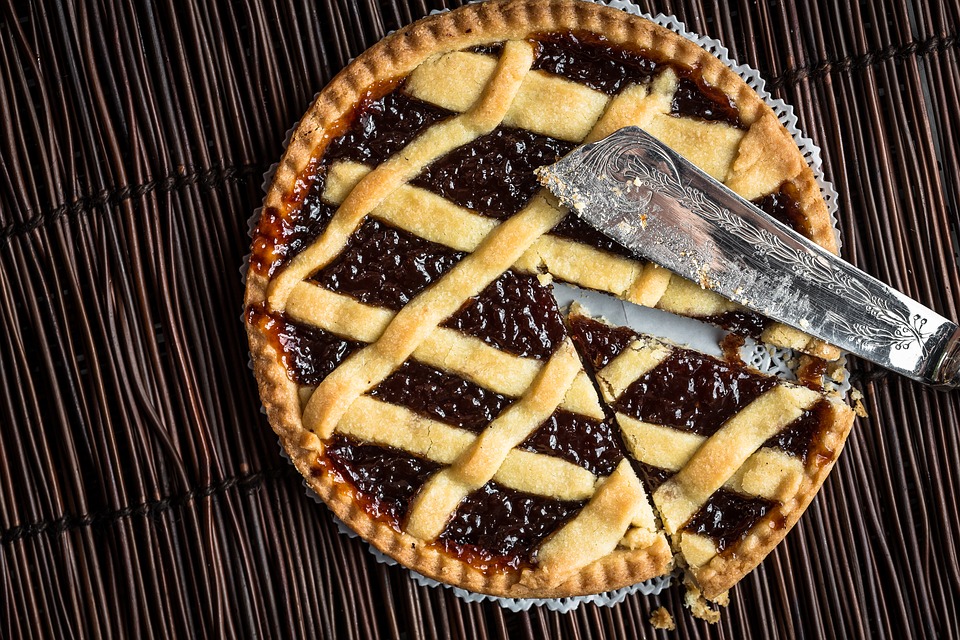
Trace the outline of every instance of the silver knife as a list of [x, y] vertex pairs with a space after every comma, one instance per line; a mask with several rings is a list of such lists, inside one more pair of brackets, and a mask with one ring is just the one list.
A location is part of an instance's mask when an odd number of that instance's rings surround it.
[[765, 316], [791, 326], [877, 364], [924, 383], [950, 388], [960, 387], [960, 330], [957, 325], [816, 245], [734, 193], [638, 127], [627, 127], [600, 141], [577, 148], [554, 165], [538, 168], [539, 179], [566, 205], [589, 224], [637, 254]]

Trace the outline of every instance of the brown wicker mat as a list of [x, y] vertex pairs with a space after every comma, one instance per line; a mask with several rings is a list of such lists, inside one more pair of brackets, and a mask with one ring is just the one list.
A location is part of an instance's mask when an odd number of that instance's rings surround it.
[[[666, 636], [648, 623], [651, 610], [663, 604], [677, 619], [677, 637], [759, 638], [954, 637], [960, 636], [960, 515], [960, 392], [938, 393], [854, 361], [852, 375], [871, 417], [859, 420], [838, 466], [804, 519], [765, 563], [736, 589], [720, 624], [711, 627], [688, 616], [675, 589], [661, 597], [632, 596], [614, 609], [585, 605], [568, 615], [537, 609], [515, 615], [492, 604], [466, 604], [447, 590], [417, 587], [404, 570], [379, 565], [362, 542], [340, 535], [325, 508], [311, 501], [261, 415], [240, 318], [242, 291], [238, 267], [248, 248], [247, 219], [260, 202], [262, 173], [281, 156], [283, 135], [336, 70], [386, 32], [440, 7], [441, 2], [333, 0], [219, 2], [200, 0], [90, 0], [84, 3], [0, 0], [0, 563], [0, 636], [194, 636], [622, 638]], [[640, 1], [645, 10], [675, 14], [693, 30], [724, 40], [734, 57], [761, 70], [776, 94], [796, 106], [801, 128], [823, 147], [826, 171], [840, 192], [844, 257], [953, 319], [960, 317], [960, 279], [956, 236], [960, 198], [960, 7], [957, 0], [878, 0], [869, 3]]]

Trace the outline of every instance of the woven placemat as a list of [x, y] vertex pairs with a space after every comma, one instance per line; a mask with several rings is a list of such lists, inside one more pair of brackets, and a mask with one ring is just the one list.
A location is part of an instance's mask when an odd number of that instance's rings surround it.
[[[377, 564], [362, 542], [341, 536], [326, 513], [305, 496], [298, 476], [278, 454], [246, 364], [246, 340], [238, 317], [242, 292], [236, 268], [247, 249], [246, 219], [259, 203], [261, 174], [280, 157], [283, 134], [337, 70], [388, 31], [446, 5], [442, 2], [325, 0], [306, 2], [17, 2], [0, 5], [0, 576], [0, 636], [304, 636], [324, 638], [573, 637], [664, 637], [647, 623], [651, 609], [663, 605], [675, 615], [681, 637], [957, 637], [960, 633], [960, 395], [931, 391], [853, 360], [851, 370], [870, 417], [860, 420], [823, 492], [784, 543], [736, 589], [719, 625], [709, 626], [685, 614], [675, 590], [655, 597], [631, 596], [612, 609], [586, 605], [566, 615], [540, 609], [517, 613], [415, 585], [404, 570]], [[960, 280], [955, 233], [960, 207], [960, 7], [957, 2], [883, 1], [859, 4], [791, 2], [641, 2], [645, 12], [675, 14], [689, 29], [723, 40], [735, 58], [761, 70], [773, 94], [796, 106], [800, 125], [823, 149], [825, 169], [838, 188], [845, 258], [949, 317], [960, 317]]]

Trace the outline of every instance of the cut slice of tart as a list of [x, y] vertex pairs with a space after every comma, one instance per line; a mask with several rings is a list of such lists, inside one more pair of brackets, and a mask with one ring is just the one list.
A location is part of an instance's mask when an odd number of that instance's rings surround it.
[[642, 125], [730, 186], [831, 249], [833, 234], [820, 192], [797, 147], [766, 104], [736, 74], [706, 52], [672, 32], [618, 10], [571, 0], [514, 0], [477, 4], [423, 20], [386, 38], [356, 59], [322, 91], [293, 134], [269, 188], [254, 239], [245, 299], [248, 336], [260, 393], [272, 426], [309, 484], [346, 523], [377, 548], [420, 573], [470, 590], [512, 597], [553, 597], [601, 592], [662, 575], [672, 565], [669, 544], [656, 526], [648, 493], [624, 450], [617, 422], [606, 418], [547, 288], [539, 280], [553, 278], [650, 306], [754, 329], [773, 341], [829, 357], [832, 348], [748, 316], [722, 299], [639, 259], [580, 222], [539, 187], [533, 171], [581, 144], [628, 124]]
[[568, 318], [572, 338], [591, 367], [605, 402], [612, 408], [634, 468], [653, 498], [657, 512], [682, 563], [708, 600], [720, 598], [774, 548], [806, 509], [834, 464], [852, 425], [853, 411], [839, 397], [802, 386], [653, 337], [591, 318], [583, 308], [575, 305]]

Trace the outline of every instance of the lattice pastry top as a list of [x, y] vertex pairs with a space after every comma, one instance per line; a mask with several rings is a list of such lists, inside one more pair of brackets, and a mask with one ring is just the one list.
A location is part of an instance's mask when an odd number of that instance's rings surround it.
[[[661, 575], [673, 567], [672, 551], [653, 511], [710, 595], [718, 594], [763, 557], [806, 506], [830, 464], [804, 469], [805, 459], [765, 445], [759, 430], [737, 444], [738, 457], [725, 458], [724, 477], [705, 479], [698, 470], [716, 454], [715, 439], [762, 415], [732, 418], [714, 434], [680, 435], [662, 430], [666, 448], [682, 440], [683, 456], [645, 458], [658, 433], [637, 426], [645, 416], [621, 411], [605, 380], [608, 366], [589, 376], [546, 283], [552, 277], [644, 304], [750, 331], [776, 343], [832, 358], [834, 349], [747, 313], [654, 265], [646, 264], [567, 214], [550, 195], [538, 189], [532, 170], [557, 159], [581, 141], [596, 139], [630, 123], [643, 126], [735, 190], [830, 249], [834, 240], [823, 200], [795, 145], [766, 105], [730, 70], [693, 44], [644, 20], [586, 2], [529, 0], [485, 3], [429, 18], [388, 37], [358, 58], [323, 91], [299, 125], [273, 180], [256, 233], [246, 295], [248, 330], [257, 378], [269, 419], [298, 468], [339, 517], [385, 553], [426, 575], [476, 591], [515, 597], [551, 597], [606, 591]], [[712, 537], [689, 524], [727, 493], [764, 502], [763, 517], [781, 513], [775, 534], [759, 535], [752, 521], [733, 537]], [[760, 399], [778, 419], [763, 428], [768, 437], [823, 396], [819, 392], [772, 383]], [[820, 412], [814, 439], [838, 437], [828, 448], [838, 451], [850, 422], [838, 404], [822, 400], [835, 410]], [[753, 555], [733, 562], [725, 550], [738, 545]], [[676, 474], [661, 484], [653, 467]], [[768, 467], [778, 479], [759, 481]]]

